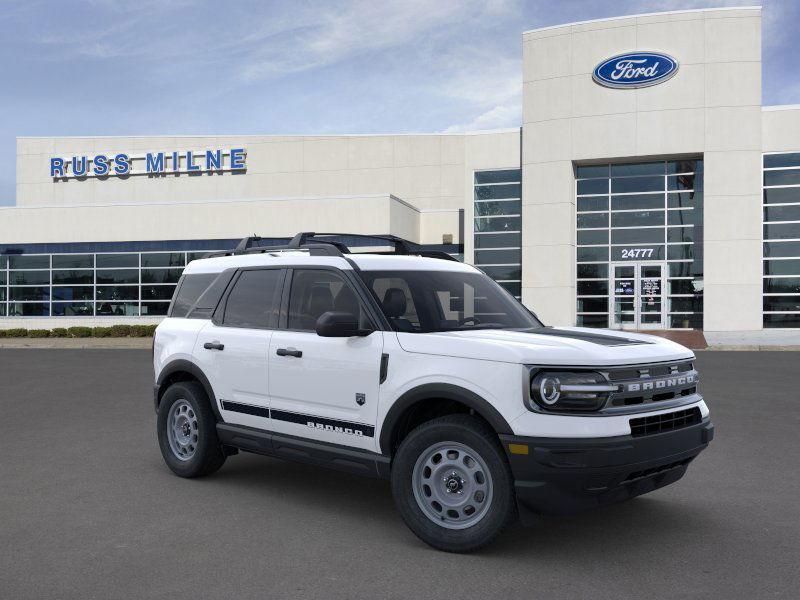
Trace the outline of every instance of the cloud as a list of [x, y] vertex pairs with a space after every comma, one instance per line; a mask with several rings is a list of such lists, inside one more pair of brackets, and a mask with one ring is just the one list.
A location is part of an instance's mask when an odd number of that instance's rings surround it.
[[518, 126], [521, 122], [521, 112], [519, 103], [515, 103], [495, 106], [479, 115], [467, 123], [452, 125], [443, 130], [444, 133], [457, 133], [473, 131], [500, 129]]

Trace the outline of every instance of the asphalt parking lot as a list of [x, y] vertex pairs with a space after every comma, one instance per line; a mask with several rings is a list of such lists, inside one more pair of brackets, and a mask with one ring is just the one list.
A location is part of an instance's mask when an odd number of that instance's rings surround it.
[[475, 555], [450, 555], [427, 548], [407, 529], [394, 509], [388, 483], [246, 454], [232, 457], [216, 475], [203, 480], [183, 480], [172, 475], [162, 462], [155, 439], [149, 350], [20, 350], [0, 349], [3, 388], [0, 432], [0, 598], [460, 598], [800, 598], [800, 394], [791, 380], [800, 365], [800, 354], [791, 352], [706, 352], [699, 357], [702, 385], [716, 425], [716, 439], [679, 483], [627, 503], [572, 517], [542, 519], [536, 528], [508, 530], [493, 546]]

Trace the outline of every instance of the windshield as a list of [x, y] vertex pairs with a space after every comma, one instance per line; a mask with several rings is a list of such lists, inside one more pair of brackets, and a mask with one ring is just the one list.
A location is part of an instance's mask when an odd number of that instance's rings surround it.
[[504, 289], [484, 274], [472, 272], [434, 271], [363, 271], [359, 273], [377, 299], [385, 315], [395, 331], [421, 333], [486, 329], [525, 329], [543, 326], [528, 310]]

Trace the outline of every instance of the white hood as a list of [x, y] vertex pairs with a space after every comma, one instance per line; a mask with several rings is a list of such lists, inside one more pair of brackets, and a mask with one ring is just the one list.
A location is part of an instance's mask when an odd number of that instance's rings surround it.
[[522, 364], [585, 366], [607, 366], [659, 362], [694, 358], [692, 351], [672, 341], [655, 336], [618, 331], [571, 327], [525, 331], [501, 330], [471, 330], [437, 333], [397, 333], [398, 339], [402, 348], [408, 352]]

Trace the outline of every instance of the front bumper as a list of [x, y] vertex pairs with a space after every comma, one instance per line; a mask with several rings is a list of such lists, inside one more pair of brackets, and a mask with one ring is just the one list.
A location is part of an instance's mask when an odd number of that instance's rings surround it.
[[707, 416], [700, 423], [673, 431], [637, 437], [623, 436], [600, 438], [540, 438], [505, 435], [500, 436], [514, 476], [517, 499], [523, 521], [532, 514], [567, 514], [628, 499], [654, 490], [674, 482], [682, 477], [688, 465], [713, 439], [714, 427]]

